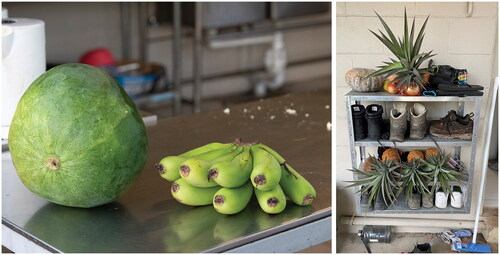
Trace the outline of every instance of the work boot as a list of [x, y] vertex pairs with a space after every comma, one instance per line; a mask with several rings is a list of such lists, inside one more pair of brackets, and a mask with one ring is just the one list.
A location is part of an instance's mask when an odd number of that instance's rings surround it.
[[434, 121], [430, 126], [429, 133], [437, 137], [451, 139], [457, 138], [460, 139], [468, 140], [472, 139], [473, 124], [473, 120], [470, 118], [474, 116], [473, 112], [463, 117], [458, 115], [455, 110], [450, 110], [446, 116], [438, 121]]
[[419, 103], [414, 103], [412, 108], [411, 106], [410, 111], [410, 139], [419, 140], [420, 140], [424, 138], [427, 132], [427, 120], [426, 122], [427, 109], [426, 107]]
[[367, 136], [367, 122], [365, 116], [365, 107], [362, 105], [354, 104], [356, 105], [351, 105], [352, 115], [353, 124], [354, 138], [355, 141], [359, 141], [365, 139]]
[[369, 139], [378, 140], [380, 139], [383, 132], [384, 126], [383, 120], [382, 119], [383, 107], [380, 105], [374, 104], [372, 104], [367, 106], [366, 110], [367, 124], [367, 131], [368, 135], [367, 135]]
[[390, 124], [391, 122], [390, 131], [390, 140], [394, 141], [403, 142], [404, 140], [405, 133], [407, 128], [407, 118], [406, 103], [394, 103], [394, 107], [390, 112]]
[[420, 209], [421, 205], [422, 195], [419, 193], [415, 191], [412, 191], [411, 195], [406, 198], [407, 203], [409, 208], [415, 210]]
[[[422, 195], [422, 207], [426, 208], [430, 208], [434, 207], [434, 193], [430, 193], [424, 192]], [[429, 190], [431, 189], [429, 186]]]

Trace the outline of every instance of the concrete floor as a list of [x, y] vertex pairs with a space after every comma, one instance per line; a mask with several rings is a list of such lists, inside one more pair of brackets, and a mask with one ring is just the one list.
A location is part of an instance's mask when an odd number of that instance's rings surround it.
[[[431, 249], [432, 253], [457, 253], [451, 250], [451, 245], [443, 242], [440, 238], [438, 233], [392, 233], [390, 244], [374, 243], [368, 244], [373, 253], [399, 253], [412, 251], [416, 243], [422, 244], [423, 243], [427, 243], [431, 244]], [[357, 234], [337, 234], [336, 249], [337, 253], [366, 253], [366, 249]], [[492, 248], [492, 253], [498, 253], [498, 244], [489, 243], [488, 245]], [[482, 244], [486, 243], [482, 235], [478, 235], [478, 243]], [[461, 238], [464, 243], [471, 243], [471, 238]]]

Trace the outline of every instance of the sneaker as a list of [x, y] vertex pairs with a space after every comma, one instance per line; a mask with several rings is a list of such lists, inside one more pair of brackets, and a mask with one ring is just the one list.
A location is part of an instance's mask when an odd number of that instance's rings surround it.
[[455, 208], [463, 208], [463, 195], [460, 186], [454, 186], [453, 189], [450, 201], [450, 205]]
[[452, 110], [451, 109], [445, 117], [438, 121], [434, 121], [430, 126], [429, 133], [436, 137], [450, 139], [458, 138], [459, 139], [469, 140], [472, 139], [473, 121], [471, 118], [475, 115], [472, 113], [468, 114], [464, 117], [457, 115], [456, 111]]
[[447, 208], [448, 200], [449, 193], [442, 190], [442, 188], [438, 188], [435, 195], [435, 206], [438, 208], [443, 209]]
[[441, 233], [440, 237], [442, 240], [444, 242], [448, 244], [452, 244], [457, 242], [461, 242], [461, 239], [455, 235], [452, 231], [446, 231]]

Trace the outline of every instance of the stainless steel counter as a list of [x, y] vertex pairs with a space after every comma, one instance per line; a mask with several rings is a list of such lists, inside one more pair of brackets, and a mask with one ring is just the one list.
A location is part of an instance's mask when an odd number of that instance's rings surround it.
[[[2, 154], [2, 218], [3, 244], [15, 252], [27, 251], [29, 245], [51, 252], [252, 252], [293, 251], [331, 239], [331, 131], [327, 131], [327, 123], [331, 121], [331, 89], [283, 96], [230, 107], [229, 115], [220, 110], [162, 120], [147, 129], [149, 140], [149, 159], [142, 173], [133, 186], [117, 202], [90, 209], [73, 208], [56, 205], [34, 195], [22, 184], [16, 173], [8, 152]], [[300, 207], [289, 202], [284, 212], [277, 215], [269, 215], [263, 212], [254, 198], [243, 212], [232, 216], [227, 216], [217, 213], [212, 206], [194, 207], [183, 205], [174, 200], [170, 193], [170, 183], [160, 177], [154, 166], [163, 156], [175, 155], [210, 142], [229, 142], [240, 136], [245, 141], [259, 141], [277, 150], [297, 170], [314, 185], [317, 191], [317, 198], [311, 206]]]

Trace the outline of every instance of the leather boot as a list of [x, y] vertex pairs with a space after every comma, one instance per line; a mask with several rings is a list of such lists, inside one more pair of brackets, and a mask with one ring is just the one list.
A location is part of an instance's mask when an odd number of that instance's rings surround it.
[[410, 108], [410, 139], [419, 140], [423, 139], [425, 136], [427, 132], [427, 122], [426, 118], [427, 112], [427, 108], [421, 104], [419, 103], [414, 103], [412, 108]]
[[404, 140], [405, 133], [407, 129], [407, 113], [406, 108], [407, 104], [405, 103], [394, 103], [394, 107], [390, 112], [390, 124], [391, 122], [390, 131], [390, 140], [394, 141], [403, 142]]
[[374, 104], [372, 104], [367, 106], [366, 110], [367, 126], [367, 135], [369, 139], [378, 140], [380, 139], [383, 132], [384, 127], [383, 118], [382, 120], [383, 107], [380, 105]]
[[354, 138], [355, 141], [359, 141], [365, 139], [367, 136], [367, 123], [365, 115], [365, 107], [362, 105], [354, 104], [356, 105], [351, 105], [352, 115], [353, 124]]

